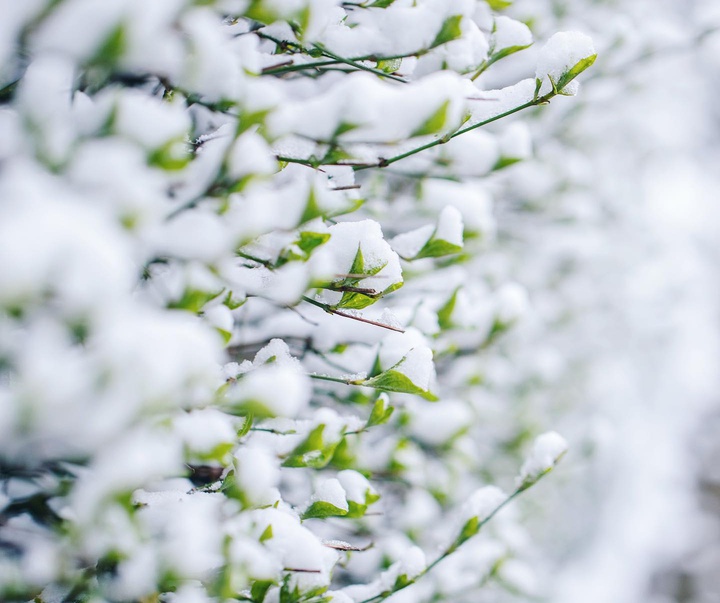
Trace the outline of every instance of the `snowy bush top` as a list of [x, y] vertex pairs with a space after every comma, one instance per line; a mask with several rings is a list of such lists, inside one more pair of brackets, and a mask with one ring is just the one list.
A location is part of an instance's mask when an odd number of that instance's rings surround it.
[[[592, 45], [578, 33], [552, 38], [541, 56], [537, 77], [486, 90], [485, 76], [503, 69], [501, 60], [532, 45], [529, 26], [494, 12], [505, 3], [464, 0], [345, 2], [330, 0], [31, 1], [2, 3], [0, 42], [0, 438], [0, 598], [9, 601], [129, 600], [187, 602], [242, 600], [263, 603], [377, 602], [403, 591], [444, 599], [443, 574], [473, 556], [474, 535], [510, 500], [554, 465], [560, 455], [557, 441], [545, 441], [521, 470], [522, 484], [507, 496], [483, 482], [508, 479], [520, 463], [521, 441], [498, 463], [492, 446], [509, 436], [512, 425], [488, 423], [506, 403], [482, 383], [496, 344], [529, 311], [526, 290], [482, 256], [493, 244], [492, 177], [532, 153], [528, 131], [521, 122], [481, 129], [505, 117], [550, 101], [593, 61]], [[515, 519], [505, 518], [510, 528], [488, 534], [487, 567], [523, 553], [511, 545]], [[468, 594], [483, 586], [487, 574], [473, 574]]]

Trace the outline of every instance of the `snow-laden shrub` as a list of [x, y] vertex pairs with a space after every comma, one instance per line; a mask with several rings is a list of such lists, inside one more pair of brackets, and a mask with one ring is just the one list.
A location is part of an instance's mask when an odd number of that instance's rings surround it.
[[408, 600], [474, 600], [488, 583], [533, 596], [532, 571], [522, 560], [529, 545], [516, 516], [498, 512], [552, 468], [566, 450], [558, 434], [542, 435], [523, 465], [521, 454], [540, 427], [519, 433], [507, 400], [485, 384], [488, 373], [513, 369], [493, 346], [528, 310], [527, 292], [484, 254], [494, 246], [493, 181], [502, 169], [531, 155], [530, 138], [521, 123], [494, 123], [576, 91], [574, 78], [594, 62], [592, 43], [582, 33], [557, 33], [543, 46], [535, 75], [491, 90], [485, 76], [503, 71], [502, 60], [532, 45], [529, 27], [495, 12], [506, 3], [463, 0], [344, 2], [329, 0], [32, 1], [3, 3], [0, 42], [0, 420], [0, 599], [43, 602], [89, 600], [306, 602]]

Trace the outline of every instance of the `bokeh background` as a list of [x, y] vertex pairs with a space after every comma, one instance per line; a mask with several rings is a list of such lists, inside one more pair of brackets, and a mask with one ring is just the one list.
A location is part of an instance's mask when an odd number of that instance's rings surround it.
[[[559, 551], [549, 563], [555, 583], [551, 600], [560, 603], [631, 603], [708, 602], [720, 600], [719, 480], [720, 433], [720, 324], [719, 270], [720, 238], [720, 5], [712, 1], [636, 1], [624, 2], [516, 2], [510, 11], [519, 18], [558, 30], [579, 29], [593, 35], [599, 58], [574, 102], [557, 102], [538, 115], [532, 126], [537, 147], [537, 163], [516, 168], [515, 205], [504, 209], [519, 216], [504, 237], [527, 258], [518, 269], [529, 282], [540, 264], [553, 266], [558, 276], [554, 287], [543, 282], [532, 294], [544, 319], [557, 324], [553, 341], [541, 342], [559, 353], [566, 369], [554, 387], [544, 393], [546, 407], [557, 413], [562, 432], [588, 453], [568, 456], [562, 493], [542, 485], [552, 500], [552, 524], [539, 526], [549, 550]], [[566, 132], [561, 141], [543, 141], [543, 129]], [[528, 221], [526, 209], [534, 204], [549, 210]]]

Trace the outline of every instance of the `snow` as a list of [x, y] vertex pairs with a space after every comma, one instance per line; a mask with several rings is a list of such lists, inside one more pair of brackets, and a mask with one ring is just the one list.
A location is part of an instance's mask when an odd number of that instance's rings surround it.
[[415, 328], [409, 328], [403, 333], [389, 333], [383, 338], [378, 357], [382, 368], [386, 370], [401, 361], [411, 349], [418, 347], [428, 347], [429, 343], [423, 334]]
[[344, 22], [328, 28], [320, 40], [329, 48], [342, 56], [394, 56], [411, 55], [421, 49], [429, 47], [436, 37], [441, 25], [449, 15], [470, 15], [472, 11], [472, 3], [461, 0], [448, 1], [431, 0], [423, 3], [394, 2], [386, 10], [358, 10], [350, 12]]
[[348, 501], [346, 493], [343, 487], [338, 479], [333, 478], [322, 481], [317, 487], [312, 497], [311, 502], [326, 502], [339, 509], [346, 512], [348, 511]]
[[307, 578], [318, 584], [327, 584], [329, 580], [329, 570], [334, 564], [338, 557], [337, 552], [322, 545], [321, 541], [309, 530], [300, 524], [298, 517], [274, 508], [269, 508], [252, 512], [257, 524], [258, 536], [263, 533], [268, 525], [272, 525], [273, 537], [265, 541], [265, 546], [279, 557], [284, 567], [316, 572], [308, 574]]
[[207, 454], [211, 452], [219, 445], [233, 443], [236, 437], [236, 431], [231, 417], [213, 408], [193, 410], [193, 411], [177, 416], [173, 422], [173, 426], [177, 434], [185, 446], [194, 453]]
[[[121, 0], [111, 0], [100, 5], [90, 0], [70, 0], [51, 13], [32, 36], [32, 45], [36, 52], [52, 52], [67, 55], [75, 59], [88, 60], [109, 36], [114, 28], [121, 24], [126, 3]], [[86, 26], [90, 23], [94, 24], [91, 29]]]
[[416, 256], [432, 236], [435, 231], [435, 226], [428, 224], [412, 231], [400, 234], [392, 238], [389, 242], [394, 251], [397, 252], [400, 257], [410, 259]]
[[568, 451], [568, 444], [566, 440], [556, 432], [551, 431], [538, 436], [534, 442], [530, 454], [526, 459], [521, 468], [518, 481], [521, 483], [531, 482], [536, 480], [542, 475], [554, 467], [562, 456]]
[[241, 85], [242, 77], [239, 64], [235, 59], [229, 35], [212, 12], [206, 8], [195, 8], [184, 12], [180, 20], [180, 25], [187, 37], [187, 42], [194, 51], [184, 66], [178, 82], [181, 88], [191, 91], [200, 91], [209, 101], [216, 101], [226, 98], [235, 98]]
[[541, 96], [552, 89], [549, 78], [556, 82], [568, 71], [584, 59], [591, 57], [595, 52], [592, 40], [587, 34], [571, 31], [569, 32], [559, 32], [553, 35], [542, 48], [539, 54], [535, 77], [543, 82], [540, 92]]
[[367, 493], [376, 494], [372, 486], [365, 476], [354, 470], [343, 470], [338, 473], [337, 479], [344, 490], [346, 499], [360, 504], [366, 504]]
[[491, 119], [515, 109], [532, 101], [535, 95], [535, 79], [528, 78], [500, 89], [476, 91], [474, 97], [481, 100], [472, 101], [469, 105], [471, 116], [468, 126]]
[[463, 247], [463, 229], [462, 214], [454, 207], [449, 205], [442, 210], [439, 217], [436, 229], [434, 235], [434, 239], [448, 242], [459, 247]]
[[127, 90], [120, 94], [116, 104], [114, 126], [118, 133], [125, 135], [150, 149], [155, 149], [173, 140], [185, 140], [191, 125], [189, 117], [180, 102], [163, 102], [158, 99], [147, 96], [139, 91]]
[[258, 133], [250, 131], [245, 133], [236, 139], [231, 148], [228, 159], [228, 171], [231, 176], [238, 179], [252, 175], [265, 176], [273, 174], [277, 169], [277, 162], [274, 157], [271, 149], [267, 143]]
[[272, 133], [276, 136], [291, 133], [315, 140], [326, 141], [331, 139], [343, 124], [351, 124], [354, 128], [337, 136], [339, 140], [350, 142], [396, 142], [409, 138], [447, 102], [446, 117], [438, 133], [452, 132], [457, 128], [466, 111], [466, 97], [472, 95], [472, 87], [467, 81], [448, 71], [431, 74], [413, 83], [400, 87], [382, 81], [367, 73], [360, 73], [349, 76], [323, 94], [307, 100], [283, 105], [270, 119]]
[[432, 360], [433, 353], [431, 349], [427, 347], [417, 347], [408, 351], [399, 364], [392, 369], [404, 375], [415, 385], [424, 391], [430, 391], [435, 379], [435, 369]]
[[412, 433], [421, 440], [431, 445], [442, 445], [461, 431], [469, 426], [472, 420], [472, 415], [467, 405], [459, 400], [453, 400], [443, 399], [442, 404], [432, 405], [422, 405], [414, 410], [410, 425]]
[[242, 380], [235, 384], [228, 390], [227, 399], [233, 403], [245, 401], [252, 402], [259, 402], [271, 413], [275, 416], [295, 417], [305, 408], [309, 401], [311, 389], [309, 378], [291, 365], [275, 364], [270, 364], [265, 366], [261, 366], [243, 375]]
[[505, 129], [499, 139], [500, 156], [515, 159], [526, 159], [532, 156], [532, 142], [530, 130], [524, 122], [514, 122]]
[[503, 15], [495, 17], [494, 28], [490, 44], [494, 54], [502, 50], [517, 47], [522, 47], [530, 45], [533, 41], [532, 34], [527, 25], [523, 23]]
[[500, 488], [493, 486], [485, 486], [473, 492], [463, 505], [460, 511], [459, 517], [463, 523], [475, 517], [481, 522], [487, 519], [507, 498], [507, 494], [503, 492]]
[[420, 575], [426, 569], [427, 565], [425, 555], [420, 547], [412, 547], [406, 551], [400, 564], [398, 570], [398, 575], [406, 575], [409, 579], [413, 579]]
[[[448, 198], [452, 198], [452, 205], [461, 213], [464, 226], [473, 231], [491, 237], [495, 230], [495, 221], [492, 211], [492, 200], [487, 189], [478, 184], [465, 185], [455, 182], [440, 180], [428, 180], [423, 183], [422, 198], [427, 205], [432, 208], [440, 209], [446, 205]], [[488, 163], [493, 165], [498, 160], [496, 151]], [[473, 155], [473, 160], [483, 164], [482, 155]], [[453, 140], [463, 140], [472, 133]]]
[[[490, 173], [500, 158], [499, 145], [496, 137], [480, 130], [475, 130], [454, 138], [440, 148], [439, 154], [440, 160], [448, 163], [456, 173], [464, 178], [485, 176]], [[496, 109], [496, 100], [490, 97], [486, 104], [492, 109]], [[476, 112], [475, 104], [485, 102], [480, 100], [475, 102], [471, 108], [473, 116]]]
[[[605, 2], [566, 3], [563, 16], [541, 3], [518, 0], [500, 14], [476, 0], [396, 0], [388, 7], [355, 7], [337, 0], [106, 1], [0, 1], [0, 395], [1, 539], [14, 551], [0, 562], [0, 597], [60, 601], [73, 595], [109, 600], [167, 599], [176, 603], [208, 603], [228, 591], [242, 599], [259, 580], [274, 582], [264, 601], [278, 603], [283, 578], [301, 599], [328, 585], [339, 558], [347, 590], [327, 592], [336, 602], [363, 601], [425, 571], [424, 550], [433, 560], [469, 517], [485, 519], [507, 498], [490, 483], [506, 483], [519, 464], [521, 491], [554, 466], [568, 446], [554, 431], [539, 437], [524, 464], [513, 444], [534, 436], [539, 425], [556, 425], [590, 455], [575, 455], [572, 481], [558, 475], [528, 494], [532, 513], [503, 516], [392, 600], [474, 600], [491, 571], [526, 598], [628, 602], [666, 595], [646, 592], [646, 578], [676, 566], [692, 574], [699, 565], [680, 561], [709, 530], [696, 510], [697, 477], [696, 432], [717, 396], [717, 294], [712, 260], [717, 248], [713, 135], [707, 127], [717, 84], [708, 74], [717, 62], [712, 0], [684, 10], [640, 0], [621, 15]], [[595, 51], [589, 36], [564, 32], [505, 61], [492, 56], [533, 41], [526, 23], [541, 40], [568, 26], [591, 30], [606, 64], [586, 81], [582, 96], [496, 120], [536, 101], [535, 63], [542, 93]], [[310, 378], [319, 375], [358, 380], [391, 368], [442, 399], [437, 405], [392, 391], [380, 399], [396, 411], [388, 424], [363, 429], [377, 390]], [[358, 521], [299, 519], [304, 500], [363, 505], [382, 492], [378, 506]], [[328, 289], [350, 277], [379, 295], [343, 312], [381, 325], [347, 319], [302, 301], [304, 297], [336, 305], [343, 293]], [[432, 239], [465, 247], [461, 258], [410, 260]], [[358, 59], [371, 73], [347, 64], [306, 70], [324, 51]], [[30, 496], [46, 499], [60, 525], [21, 511]], [[209, 487], [185, 478], [192, 464], [210, 464], [221, 480]], [[325, 545], [349, 540], [358, 527], [373, 547], [350, 554]], [[89, 586], [79, 582], [77, 567], [103, 567], [108, 558], [118, 563]], [[335, 445], [335, 456], [326, 467], [285, 467], [291, 453], [323, 464]], [[460, 38], [429, 48], [445, 22]], [[381, 169], [372, 166], [427, 144], [436, 145]], [[302, 233], [330, 234], [329, 241], [307, 250]], [[300, 43], [309, 53], [264, 40], [264, 33]], [[662, 528], [675, 521], [687, 527], [679, 538], [667, 539]], [[281, 76], [264, 71], [268, 66], [294, 68]], [[488, 336], [498, 326], [511, 332], [496, 340]], [[493, 120], [447, 141], [454, 131]], [[561, 92], [576, 93], [576, 80]]]
[[352, 266], [359, 249], [362, 253], [364, 264], [364, 274], [374, 272], [375, 274], [361, 280], [357, 286], [382, 291], [397, 283], [402, 282], [402, 272], [397, 254], [393, 252], [390, 246], [383, 238], [381, 229], [378, 223], [372, 220], [364, 220], [359, 222], [338, 223], [328, 228], [331, 238], [313, 256], [310, 261], [311, 268], [317, 273], [321, 271], [317, 267], [322, 265], [322, 272], [330, 279], [342, 278], [351, 272]]
[[527, 290], [521, 285], [517, 283], [505, 283], [499, 290], [495, 292], [495, 298], [497, 306], [497, 318], [504, 324], [510, 324], [520, 319], [527, 313], [529, 306], [529, 302]]
[[264, 448], [252, 446], [240, 447], [234, 454], [233, 463], [235, 474], [235, 482], [242, 491], [244, 495], [251, 504], [258, 506], [271, 505], [279, 499], [277, 488], [280, 478], [280, 473], [277, 460]]

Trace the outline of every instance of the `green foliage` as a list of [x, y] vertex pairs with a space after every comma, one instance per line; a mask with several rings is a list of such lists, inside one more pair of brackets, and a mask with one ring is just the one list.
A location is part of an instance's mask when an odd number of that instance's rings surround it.
[[406, 358], [404, 357], [392, 367], [376, 376], [362, 382], [362, 385], [387, 392], [414, 394], [418, 395], [429, 401], [437, 401], [439, 398], [431, 392], [423, 389], [411, 381], [409, 377], [398, 370], [402, 365]]
[[322, 519], [330, 517], [342, 517], [348, 515], [348, 510], [337, 507], [326, 501], [314, 501], [302, 515], [302, 519], [308, 519], [315, 518]]
[[438, 320], [439, 326], [443, 329], [453, 328], [454, 324], [452, 320], [452, 316], [456, 305], [458, 292], [460, 291], [460, 286], [453, 291], [453, 292], [446, 302], [438, 311]]
[[462, 251], [463, 247], [441, 239], [437, 239], [433, 237], [426, 243], [417, 255], [412, 259], [433, 258], [456, 254]]
[[554, 84], [558, 91], [562, 91], [567, 85], [581, 73], [593, 65], [598, 55], [594, 54], [579, 61], [571, 68], [567, 71], [563, 73], [559, 80]]
[[382, 395], [375, 401], [370, 415], [366, 423], [365, 427], [368, 428], [379, 425], [385, 424], [391, 417], [395, 409], [389, 405], [387, 396]]
[[177, 300], [168, 304], [168, 308], [184, 310], [194, 313], [199, 313], [208, 302], [216, 298], [224, 292], [224, 290], [216, 291], [206, 291], [195, 289], [186, 289], [181, 297]]
[[328, 443], [323, 440], [323, 433], [325, 429], [325, 424], [320, 424], [313, 429], [308, 435], [284, 460], [283, 466], [288, 467], [307, 467], [317, 469], [325, 467], [333, 457], [335, 451], [340, 441], [337, 441]]
[[414, 137], [438, 133], [442, 130], [446, 123], [448, 109], [450, 105], [449, 101], [445, 101], [442, 105], [423, 122], [411, 135]]
[[500, 11], [510, 7], [512, 4], [512, 0], [486, 0], [491, 9], [498, 11]]
[[462, 15], [454, 15], [447, 18], [443, 23], [436, 37], [430, 46], [431, 49], [461, 37], [462, 33], [461, 27]]

